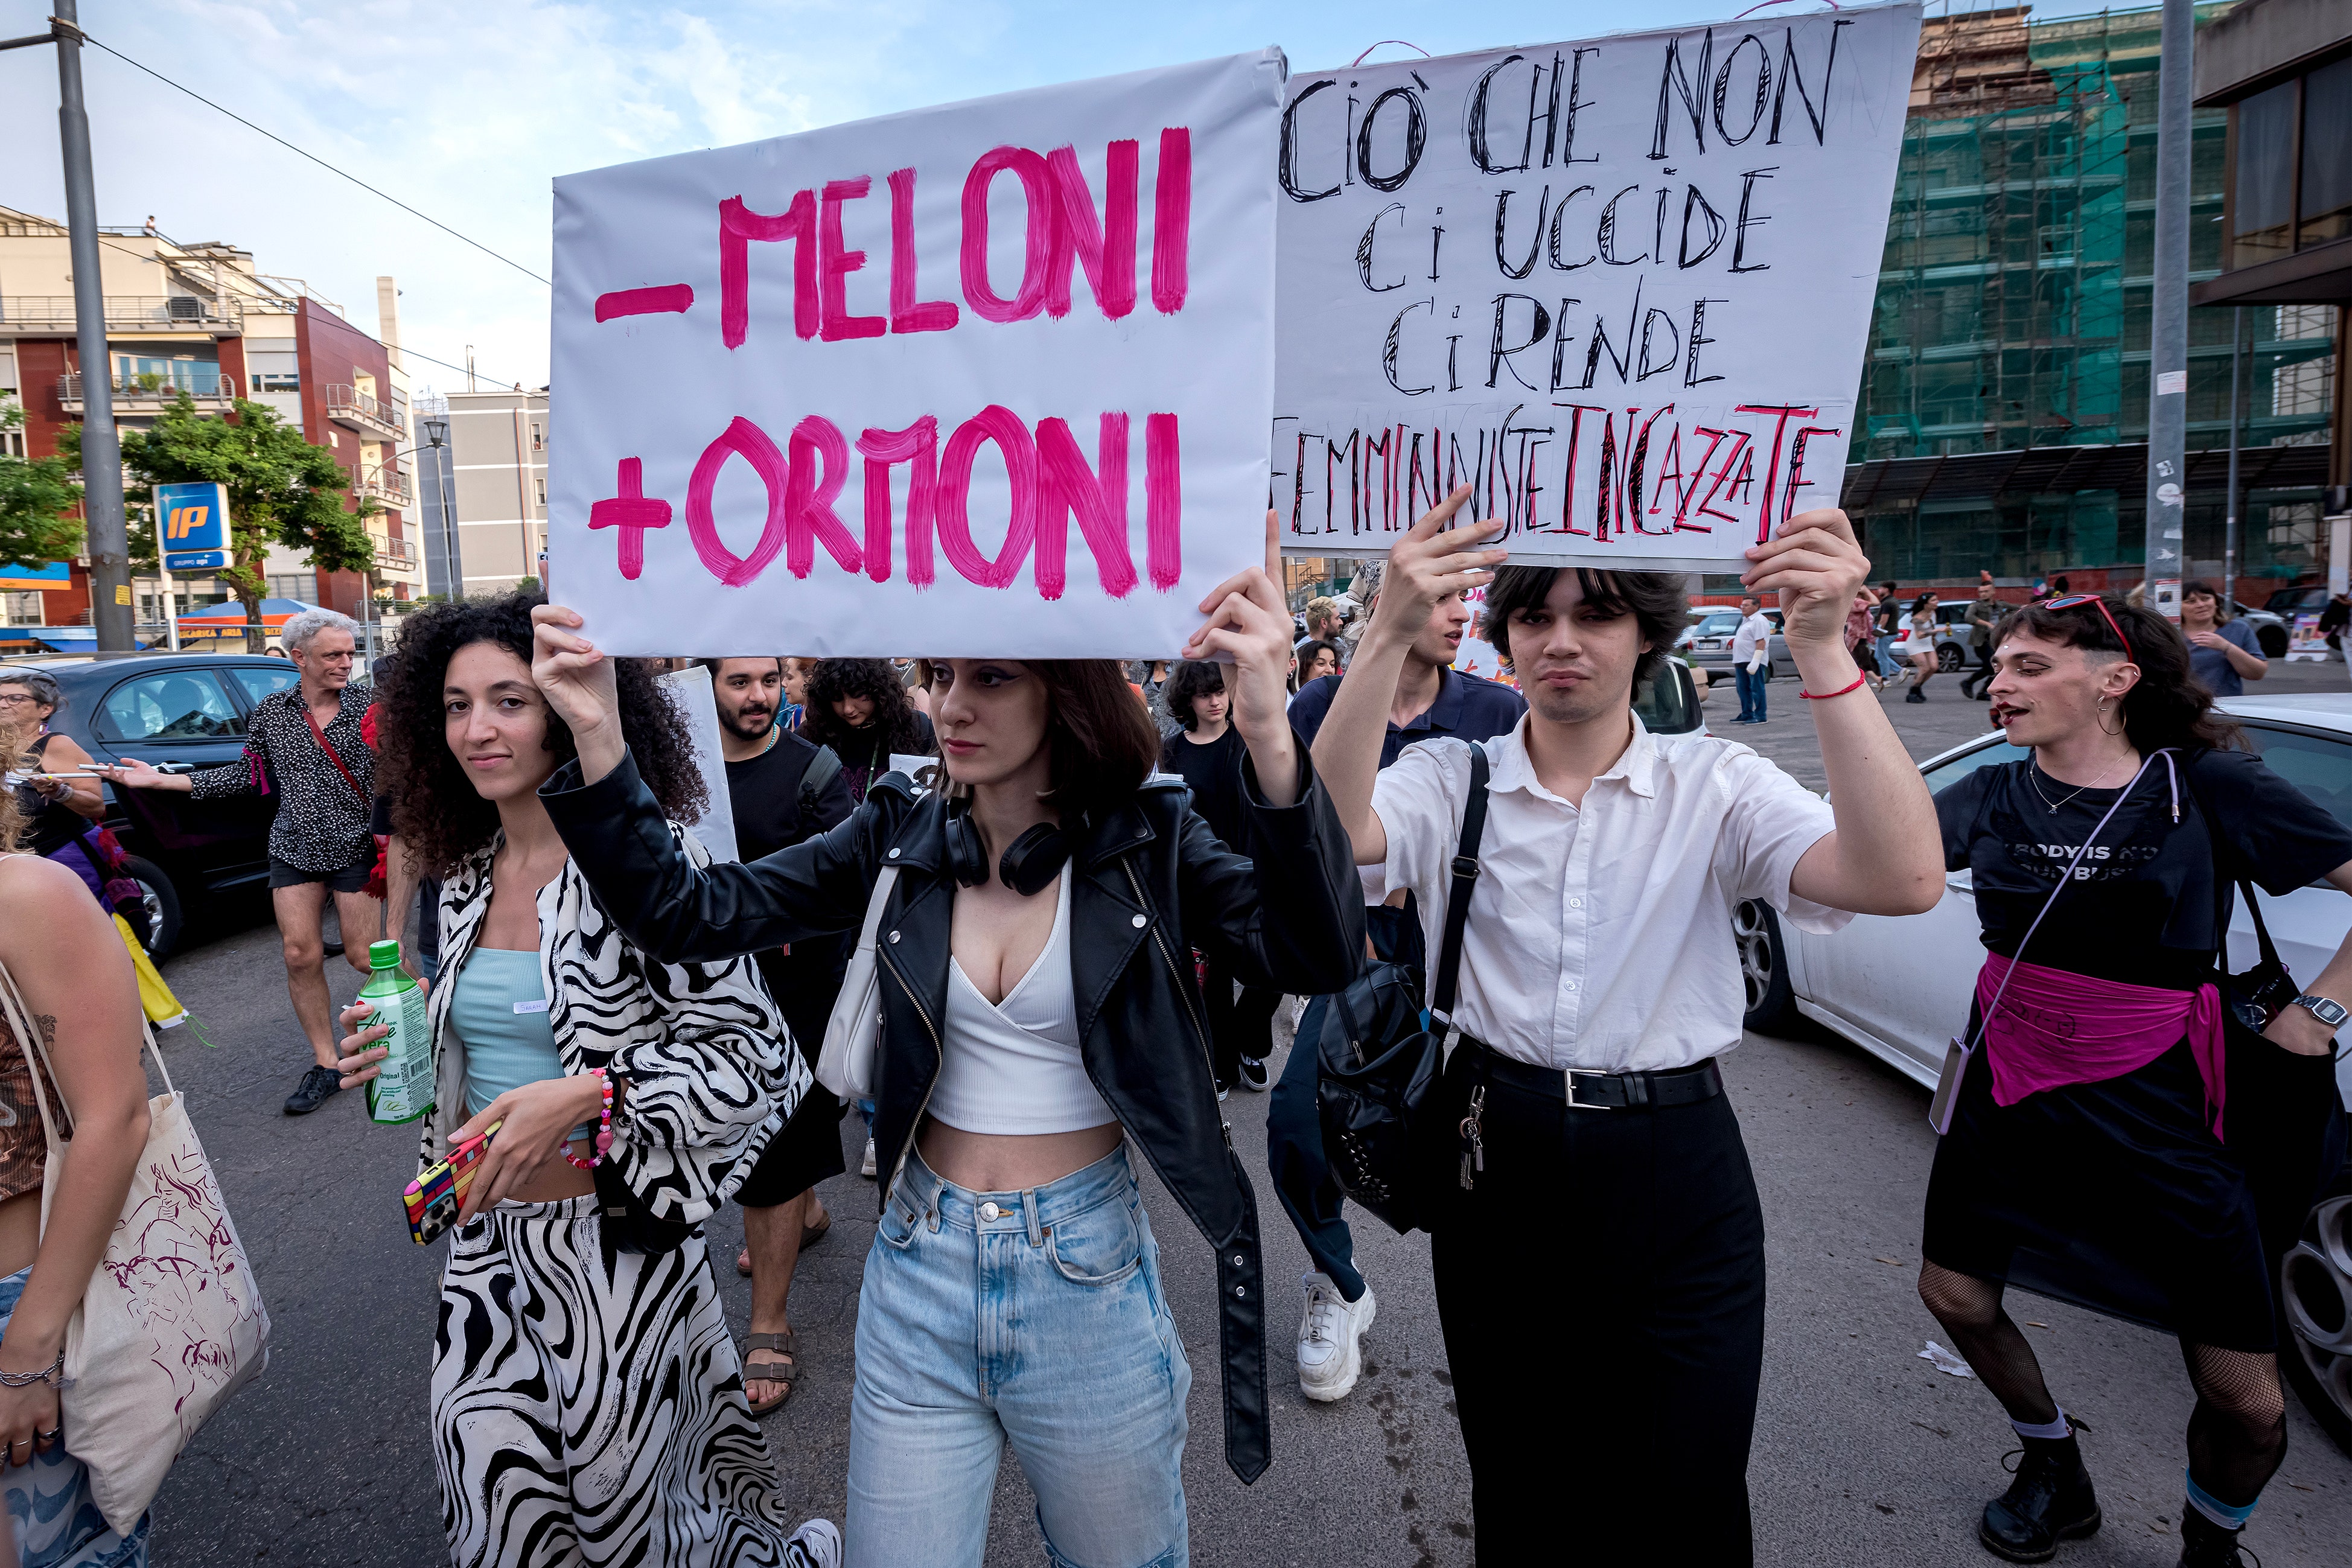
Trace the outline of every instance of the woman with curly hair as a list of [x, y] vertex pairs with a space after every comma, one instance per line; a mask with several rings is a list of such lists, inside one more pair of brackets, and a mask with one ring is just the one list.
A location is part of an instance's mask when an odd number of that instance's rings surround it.
[[831, 658], [817, 660], [808, 679], [806, 712], [801, 732], [811, 742], [831, 748], [840, 759], [853, 802], [862, 803], [868, 784], [888, 771], [891, 753], [932, 755], [937, 747], [931, 719], [918, 710], [899, 674], [886, 658]]
[[[462, 1206], [445, 1268], [432, 1384], [436, 1460], [453, 1562], [472, 1568], [521, 1563], [640, 1561], [833, 1566], [839, 1533], [823, 1520], [793, 1529], [744, 1388], [699, 1226], [740, 1184], [811, 1080], [750, 957], [672, 964], [651, 958], [608, 921], [541, 803], [540, 785], [577, 752], [572, 731], [532, 684], [530, 595], [493, 601], [436, 606], [411, 618], [379, 681], [377, 728], [396, 832], [421, 870], [441, 878], [442, 979], [427, 999], [437, 1103], [425, 1123], [421, 1164], [494, 1131]], [[619, 719], [673, 842], [698, 865], [708, 858], [678, 823], [706, 804], [686, 721], [642, 660], [615, 664]], [[343, 1088], [373, 1079], [385, 1054], [364, 1002], [344, 1011]]]

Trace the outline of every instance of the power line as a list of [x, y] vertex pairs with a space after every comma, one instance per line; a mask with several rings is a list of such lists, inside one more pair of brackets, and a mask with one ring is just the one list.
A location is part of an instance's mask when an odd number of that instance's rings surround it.
[[113, 49], [85, 33], [82, 40], [174, 89], [346, 180], [541, 283], [551, 287], [551, 280], [380, 190], [177, 82]]
[[[284, 304], [283, 298], [236, 287], [237, 274], [224, 272], [215, 267], [213, 282], [226, 291], [237, 297], [265, 303]], [[403, 344], [393, 351], [412, 356], [478, 379], [485, 379], [499, 383], [499, 390], [518, 383], [508, 383], [478, 369], [457, 365]], [[148, 257], [101, 235], [99, 243], [141, 260], [158, 260], [166, 258]]]

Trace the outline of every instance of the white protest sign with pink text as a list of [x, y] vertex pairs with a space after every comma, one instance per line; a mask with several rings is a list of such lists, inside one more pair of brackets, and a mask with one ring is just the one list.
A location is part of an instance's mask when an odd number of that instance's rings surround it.
[[1377, 555], [1433, 501], [1465, 481], [1476, 487], [1473, 516], [1507, 518], [1513, 559], [1677, 570], [1727, 569], [1792, 511], [1835, 504], [1846, 460], [1920, 26], [1920, 6], [1910, 4], [1748, 20], [1293, 75], [1275, 152], [1281, 198], [1274, 497], [1293, 553]]
[[1198, 624], [1197, 601], [1226, 575], [1262, 560], [1273, 374], [1275, 181], [1267, 156], [1280, 111], [1283, 61], [1272, 51], [1023, 92], [568, 176], [556, 181], [550, 517], [551, 577], [602, 647], [624, 655], [1164, 657]]

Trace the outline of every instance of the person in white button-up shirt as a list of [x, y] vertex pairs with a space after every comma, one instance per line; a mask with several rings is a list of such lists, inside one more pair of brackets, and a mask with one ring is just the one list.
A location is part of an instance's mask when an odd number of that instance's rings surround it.
[[[1465, 1190], [1433, 1194], [1433, 1265], [1483, 1557], [1517, 1563], [1573, 1552], [1594, 1561], [1750, 1562], [1746, 1470], [1763, 1352], [1764, 1261], [1761, 1209], [1716, 1058], [1740, 1041], [1745, 997], [1732, 932], [1733, 910], [1755, 899], [1805, 930], [1833, 931], [1853, 913], [1919, 913], [1941, 895], [1942, 848], [1930, 796], [1843, 643], [1845, 611], [1869, 567], [1842, 511], [1793, 516], [1748, 553], [1748, 588], [1778, 596], [1832, 789], [1825, 803], [1745, 746], [1710, 736], [1660, 749], [1631, 710], [1631, 692], [1689, 620], [1682, 574], [1496, 565], [1494, 521], [1445, 530], [1467, 487], [1425, 517], [1392, 548], [1379, 608], [1312, 749], [1316, 766], [1352, 837], [1359, 865], [1417, 898], [1434, 971], [1475, 763], [1467, 742], [1427, 742], [1378, 769], [1389, 698], [1412, 633], [1436, 598], [1486, 583], [1488, 634], [1511, 660], [1530, 707], [1517, 729], [1486, 743], [1487, 805], [1465, 935], [1448, 1060], [1431, 1122], [1461, 1143]], [[1593, 1504], [1562, 1513], [1562, 1487]]]

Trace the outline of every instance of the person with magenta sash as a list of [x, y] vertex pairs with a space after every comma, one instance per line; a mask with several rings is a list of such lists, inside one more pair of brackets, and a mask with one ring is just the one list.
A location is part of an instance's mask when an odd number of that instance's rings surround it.
[[2190, 670], [2188, 644], [2164, 617], [2116, 598], [2073, 594], [2016, 610], [1996, 630], [1991, 716], [2030, 758], [1977, 769], [1936, 796], [1948, 870], [1969, 870], [1986, 952], [1948, 1129], [1934, 1163], [1926, 1207], [1920, 1296], [2009, 1415], [2025, 1450], [2007, 1493], [1985, 1506], [1979, 1539], [2002, 1559], [2035, 1563], [2100, 1526], [2099, 1507], [2072, 1419], [2052, 1395], [2028, 1342], [2001, 1302], [2010, 1283], [2176, 1332], [2198, 1400], [2188, 1426], [2182, 1564], [2241, 1565], [2238, 1535], [2285, 1451], [2284, 1405], [2274, 1354], [2273, 1295], [2244, 1155], [2231, 1131], [2258, 1108], [2227, 1104], [2234, 1051], [2275, 1052], [2275, 1059], [2240, 1062], [2327, 1115], [2333, 1035], [2352, 998], [2352, 939], [2294, 997], [2289, 989], [2227, 1050], [2217, 970], [2232, 884], [2244, 879], [2276, 896], [2322, 879], [2352, 892], [2352, 830], [2251, 753]]

